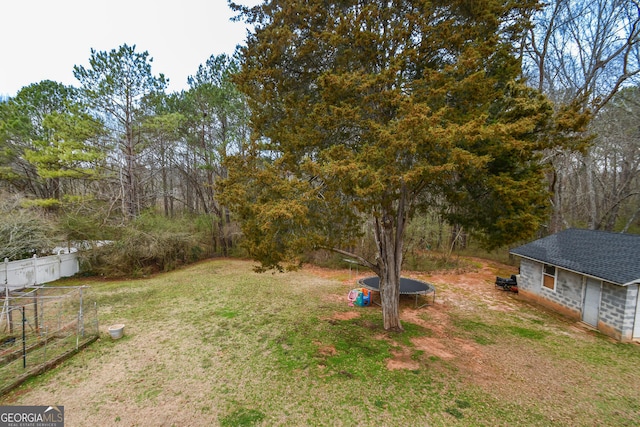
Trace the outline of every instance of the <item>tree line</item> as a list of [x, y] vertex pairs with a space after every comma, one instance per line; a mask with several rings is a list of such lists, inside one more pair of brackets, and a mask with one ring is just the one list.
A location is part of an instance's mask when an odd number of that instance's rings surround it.
[[[12, 211], [19, 205], [43, 212], [41, 223], [45, 224], [47, 219], [55, 219], [57, 237], [67, 240], [112, 240], [143, 216], [158, 213], [167, 218], [191, 218], [189, 222], [199, 224], [204, 232], [204, 253], [228, 254], [231, 242], [231, 218], [216, 197], [215, 182], [227, 174], [220, 160], [230, 151], [237, 152], [247, 137], [248, 112], [243, 98], [229, 79], [238, 67], [238, 59], [224, 55], [212, 56], [189, 77], [189, 89], [178, 93], [166, 93], [167, 82], [162, 74], [154, 75], [151, 70], [152, 59], [148, 54], [126, 44], [107, 52], [92, 51], [88, 67], [74, 66], [74, 72], [80, 86], [72, 88], [50, 80], [31, 84], [0, 104], [0, 188], [5, 198], [21, 195], [24, 200], [19, 204], [11, 203]], [[16, 241], [7, 230], [6, 241]]]
[[[374, 214], [372, 242], [391, 244], [384, 225], [397, 220], [398, 201], [418, 217], [441, 230], [446, 224], [454, 240], [474, 231], [490, 246], [574, 226], [629, 232], [640, 231], [640, 168], [639, 9], [638, 1], [611, 0], [530, 2], [432, 2], [429, 11], [419, 1], [367, 2], [353, 0], [322, 5], [317, 2], [272, 1], [250, 9], [232, 5], [250, 23], [262, 25], [247, 39], [247, 47], [233, 56], [213, 55], [189, 77], [189, 90], [168, 94], [165, 76], [152, 73], [150, 53], [126, 44], [110, 51], [91, 51], [88, 67], [74, 65], [77, 87], [45, 80], [28, 86], [0, 103], [0, 187], [7, 219], [48, 225], [41, 234], [66, 241], [132, 239], [146, 242], [147, 253], [125, 244], [127, 254], [169, 268], [176, 262], [213, 254], [230, 254], [240, 230], [233, 218], [279, 225], [268, 230], [256, 222], [253, 236], [243, 229], [254, 251], [273, 266], [285, 250], [299, 251], [310, 246], [299, 230], [315, 230], [314, 245], [363, 254], [368, 249], [353, 242], [334, 245], [343, 235], [363, 235], [359, 219], [377, 201], [386, 200]], [[15, 226], [5, 225], [0, 237], [15, 254], [34, 250], [34, 242], [16, 246]], [[231, 177], [244, 188], [227, 186], [227, 197], [221, 197], [219, 183]], [[326, 178], [333, 175], [350, 184], [352, 194]], [[311, 196], [313, 205], [280, 202]], [[494, 123], [473, 128], [480, 117], [491, 117]], [[463, 139], [453, 158], [442, 154]], [[484, 162], [491, 156], [493, 172], [487, 176]], [[378, 192], [392, 180], [398, 190]], [[366, 127], [357, 123], [367, 104]], [[286, 153], [266, 142], [286, 143]], [[267, 193], [259, 193], [264, 182], [273, 182]], [[433, 138], [415, 150], [410, 143]], [[421, 158], [432, 162], [416, 173]], [[320, 154], [331, 163], [312, 163]], [[164, 248], [160, 256], [152, 256], [154, 246]], [[336, 216], [325, 208], [343, 206]], [[357, 197], [362, 205], [344, 203]], [[423, 192], [433, 186], [448, 190]], [[241, 197], [255, 205], [238, 204]], [[479, 139], [493, 143], [480, 147]]]

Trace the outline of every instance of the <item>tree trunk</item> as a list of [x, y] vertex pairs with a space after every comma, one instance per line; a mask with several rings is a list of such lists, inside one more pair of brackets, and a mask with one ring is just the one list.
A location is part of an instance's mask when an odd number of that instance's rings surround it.
[[564, 229], [563, 208], [562, 197], [563, 188], [561, 167], [552, 162], [551, 172], [550, 173], [551, 177], [549, 179], [550, 185], [551, 201], [552, 209], [550, 218], [549, 231], [552, 234], [562, 231]]
[[388, 250], [380, 255], [387, 260], [382, 262], [383, 265], [380, 271], [380, 281], [381, 301], [383, 317], [383, 325], [385, 330], [399, 332], [403, 330], [400, 320], [399, 304], [400, 290], [400, 269], [397, 265], [398, 263], [395, 257], [393, 250]]
[[588, 212], [588, 229], [593, 230], [598, 229], [598, 208], [594, 183], [593, 166], [591, 153], [587, 152], [584, 157], [585, 175], [586, 190], [587, 194], [589, 211]]
[[124, 214], [127, 219], [132, 219], [136, 217], [138, 213], [137, 206], [137, 194], [136, 163], [136, 156], [134, 134], [131, 116], [130, 107], [126, 111], [125, 128], [125, 136], [122, 147], [122, 153], [124, 157], [124, 179], [122, 183], [124, 192], [123, 196], [124, 202]]
[[399, 302], [401, 269], [403, 258], [403, 246], [404, 230], [407, 216], [405, 203], [406, 197], [406, 188], [403, 186], [396, 213], [383, 212], [380, 218], [376, 218], [375, 229], [375, 236], [378, 249], [378, 267], [377, 271], [380, 281], [380, 288], [384, 330], [399, 332], [403, 330], [400, 320]]
[[165, 145], [163, 140], [160, 145], [161, 173], [162, 187], [163, 201], [164, 213], [165, 217], [170, 217], [169, 187], [168, 180], [168, 169], [166, 155]]
[[638, 208], [629, 219], [625, 225], [621, 233], [627, 233], [629, 228], [633, 223], [638, 216], [640, 216], [640, 207], [638, 207]]
[[228, 254], [227, 241], [225, 235], [225, 229], [224, 220], [221, 212], [218, 218], [217, 224], [218, 228], [218, 238], [220, 243], [220, 247], [222, 255], [226, 257]]

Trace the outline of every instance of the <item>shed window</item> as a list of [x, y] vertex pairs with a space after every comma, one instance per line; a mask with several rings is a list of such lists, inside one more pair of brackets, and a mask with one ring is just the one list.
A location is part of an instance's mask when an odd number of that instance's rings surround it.
[[555, 266], [545, 264], [543, 268], [543, 287], [555, 291], [556, 275], [556, 270]]

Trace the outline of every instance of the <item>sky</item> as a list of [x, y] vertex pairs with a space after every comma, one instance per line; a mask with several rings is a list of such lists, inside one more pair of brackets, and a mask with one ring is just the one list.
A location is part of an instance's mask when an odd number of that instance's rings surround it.
[[[136, 46], [136, 52], [148, 52], [153, 59], [152, 70], [153, 75], [164, 74], [169, 80], [168, 91], [178, 91], [188, 88], [187, 77], [196, 74], [199, 64], [204, 64], [211, 55], [232, 54], [237, 44], [244, 44], [247, 29], [243, 22], [230, 22], [235, 13], [226, 5], [228, 0], [0, 0], [0, 96], [13, 97], [23, 87], [45, 80], [51, 80], [67, 85], [80, 85], [73, 75], [73, 67], [78, 64], [88, 68], [92, 48], [98, 51], [110, 51], [124, 44]], [[258, 0], [235, 0], [241, 4], [251, 6], [261, 2]]]

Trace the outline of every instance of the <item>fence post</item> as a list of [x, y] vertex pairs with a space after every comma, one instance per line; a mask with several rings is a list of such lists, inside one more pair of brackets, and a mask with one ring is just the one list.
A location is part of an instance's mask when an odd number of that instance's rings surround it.
[[10, 304], [9, 302], [7, 307], [8, 313], [9, 331], [9, 335], [13, 335], [14, 331], [13, 321], [12, 320], [13, 316], [12, 311]]
[[35, 328], [36, 334], [39, 334], [39, 328], [38, 309], [38, 291], [37, 288], [34, 292], [34, 312]]
[[47, 351], [48, 333], [48, 327], [45, 327], [44, 338], [43, 360], [42, 364], [43, 363], [44, 365], [47, 361]]
[[33, 274], [34, 282], [34, 286], [37, 286], [38, 281], [37, 280], [37, 254], [34, 254], [33, 256], [33, 260], [34, 276]]
[[5, 300], [4, 307], [6, 310], [6, 317], [8, 326], [9, 334], [13, 334], [12, 316], [9, 296], [8, 277], [8, 267], [9, 261], [8, 257], [4, 257], [5, 279]]
[[84, 337], [84, 323], [83, 302], [83, 287], [80, 287], [79, 291], [80, 303], [79, 313], [78, 326], [78, 331], [81, 337]]
[[[45, 325], [45, 303], [46, 299], [41, 298], [39, 294], [38, 298], [39, 302], [38, 314], [39, 316], [39, 322], [40, 327], [44, 327]], [[42, 329], [38, 328], [38, 333], [40, 333]], [[46, 290], [45, 292], [45, 297], [46, 295]]]
[[22, 309], [22, 333], [23, 353], [23, 368], [26, 369], [26, 336], [25, 325], [27, 320], [26, 319], [25, 308], [23, 304]]
[[99, 326], [98, 311], [97, 302], [98, 301], [94, 302], [94, 307], [95, 325], [95, 335], [99, 335]]

